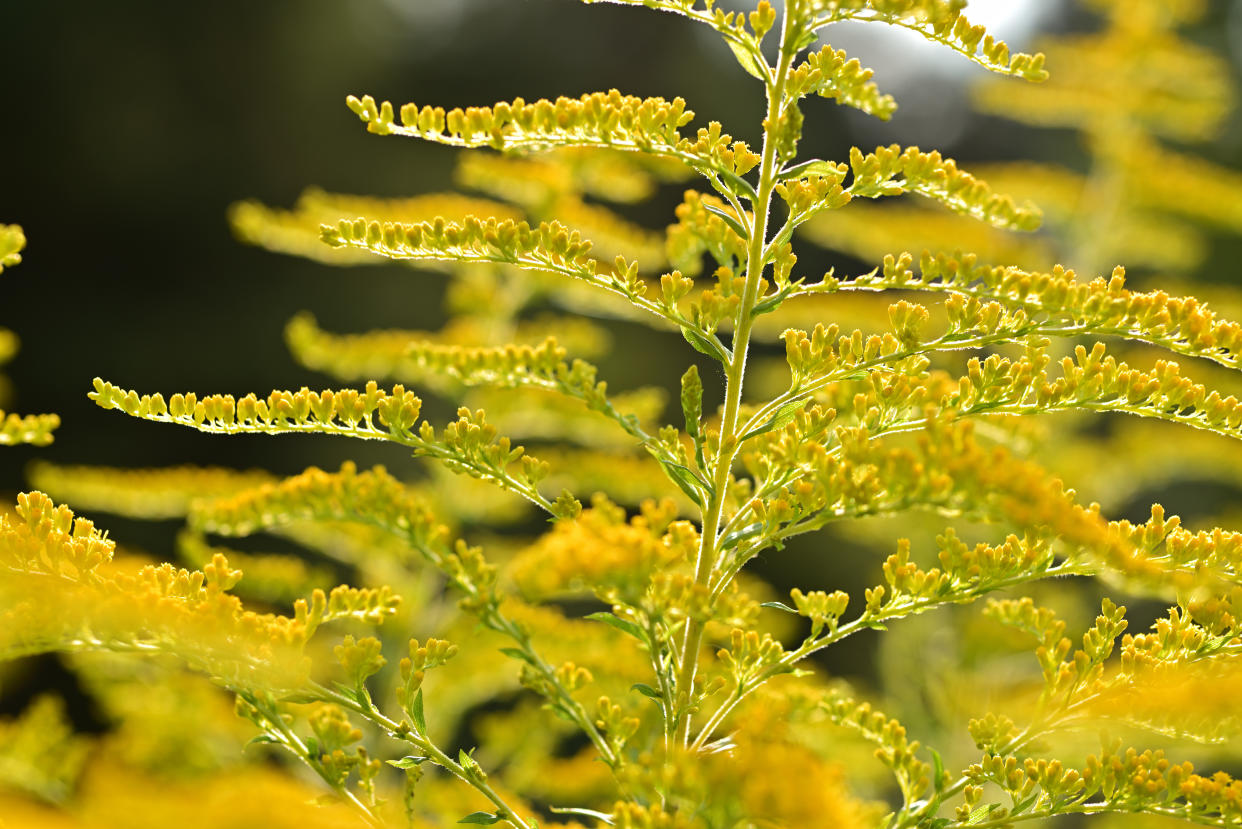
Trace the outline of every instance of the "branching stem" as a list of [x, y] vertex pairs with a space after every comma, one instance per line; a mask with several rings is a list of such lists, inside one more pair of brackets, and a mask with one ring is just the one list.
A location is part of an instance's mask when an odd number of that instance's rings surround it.
[[[760, 175], [749, 242], [745, 289], [735, 319], [731, 358], [726, 367], [726, 390], [720, 430], [720, 449], [713, 461], [712, 476], [713, 492], [703, 517], [701, 543], [695, 567], [695, 584], [705, 587], [709, 584], [718, 560], [720, 545], [719, 529], [732, 466], [740, 444], [737, 425], [755, 305], [765, 264], [764, 253], [772, 197], [778, 169], [777, 136], [784, 107], [794, 103], [786, 100], [785, 86], [790, 67], [796, 54], [791, 35], [794, 16], [787, 7], [782, 10], [781, 40], [773, 80], [767, 84], [767, 115], [764, 125], [764, 139], [760, 165]], [[681, 647], [675, 697], [669, 713], [674, 723], [672, 730], [674, 745], [684, 746], [689, 743], [693, 690], [704, 629], [703, 621], [690, 618]]]

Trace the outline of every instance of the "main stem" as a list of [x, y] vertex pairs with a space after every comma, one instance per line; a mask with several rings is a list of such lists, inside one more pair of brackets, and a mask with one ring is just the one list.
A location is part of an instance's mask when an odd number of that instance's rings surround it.
[[[731, 360], [726, 367], [726, 386], [718, 452], [713, 462], [712, 481], [713, 492], [703, 517], [701, 542], [696, 564], [695, 581], [698, 586], [708, 588], [719, 554], [719, 529], [732, 466], [739, 448], [737, 424], [753, 320], [753, 310], [757, 302], [760, 280], [765, 267], [764, 256], [773, 189], [776, 183], [776, 130], [782, 110], [786, 80], [794, 55], [790, 45], [791, 16], [787, 6], [782, 12], [781, 39], [777, 63], [772, 81], [766, 85], [768, 101], [757, 198], [753, 205], [753, 224], [748, 246], [745, 288], [735, 321]], [[697, 618], [689, 618], [683, 639], [674, 706], [673, 746], [688, 746], [691, 726], [691, 703], [705, 623]]]

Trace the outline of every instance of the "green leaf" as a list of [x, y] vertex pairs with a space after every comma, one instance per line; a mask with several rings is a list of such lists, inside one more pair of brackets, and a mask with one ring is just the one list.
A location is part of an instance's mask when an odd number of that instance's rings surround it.
[[621, 619], [610, 612], [601, 611], [586, 615], [585, 619], [601, 622], [637, 639], [644, 643], [648, 643], [645, 633], [637, 624]]
[[994, 811], [1000, 807], [1000, 804], [994, 803], [979, 805], [970, 815], [967, 821], [967, 825], [973, 825], [980, 822], [990, 815]]
[[778, 181], [799, 178], [810, 175], [836, 175], [838, 169], [835, 163], [819, 159], [811, 159], [780, 171], [777, 176]]
[[613, 815], [585, 808], [548, 806], [549, 811], [555, 814], [573, 814], [587, 816], [611, 826], [614, 825]]
[[809, 48], [818, 41], [819, 35], [814, 27], [808, 26], [800, 31], [795, 42], [794, 49], [796, 53]]
[[743, 44], [727, 37], [726, 42], [733, 53], [738, 62], [746, 72], [754, 77], [766, 82], [767, 74], [763, 70], [770, 68], [763, 63]]
[[406, 769], [420, 765], [430, 759], [426, 757], [410, 755], [397, 760], [387, 760], [387, 764], [400, 769]]
[[427, 732], [425, 720], [423, 696], [423, 690], [419, 688], [411, 704], [411, 708], [410, 713], [418, 730], [420, 735], [426, 735]]
[[636, 683], [631, 686], [631, 690], [637, 691], [645, 696], [649, 697], [658, 701], [663, 702], [663, 697], [656, 689], [645, 683]]
[[502, 818], [498, 815], [482, 811], [478, 811], [468, 815], [457, 821], [457, 823], [490, 825], [499, 822]]
[[720, 546], [721, 550], [727, 550], [736, 546], [739, 541], [745, 539], [754, 537], [763, 531], [764, 525], [760, 522], [754, 522], [731, 532], [722, 539]]
[[933, 761], [934, 776], [932, 782], [933, 788], [938, 792], [941, 787], [941, 782], [944, 776], [944, 767], [942, 758], [938, 751], [929, 748]]
[[753, 186], [745, 179], [732, 172], [721, 170], [717, 174], [734, 188], [734, 195], [740, 196], [748, 199], [752, 204], [758, 201], [758, 195]]
[[1030, 808], [1043, 792], [1036, 791], [1036, 792], [1026, 799], [1020, 802], [1016, 803], [1010, 813], [1012, 815], [1018, 815]]
[[260, 734], [250, 739], [246, 744], [247, 747], [253, 744], [281, 744], [281, 741], [271, 735], [265, 734]]
[[716, 216], [725, 222], [737, 235], [743, 239], [749, 238], [749, 235], [745, 228], [733, 214], [715, 205], [704, 201], [701, 206], [708, 212]]
[[297, 692], [285, 695], [279, 697], [282, 702], [296, 703], [301, 704], [318, 702], [323, 699], [321, 694], [310, 692]]
[[711, 491], [711, 487], [706, 484], [686, 466], [666, 461], [660, 461], [661, 465], [674, 483], [699, 506], [703, 506], [702, 494], [704, 490]]
[[512, 658], [534, 666], [534, 664], [529, 654], [517, 648], [509, 647], [499, 648], [500, 652]]
[[760, 604], [761, 607], [770, 608], [798, 615], [798, 611], [795, 609], [779, 601], [768, 601]]
[[797, 286], [797, 282], [787, 286], [783, 289], [769, 296], [754, 306], [751, 313], [752, 318], [773, 311], [783, 303], [788, 297], [790, 293]]
[[699, 423], [702, 413], [702, 407], [703, 389], [696, 365], [692, 364], [681, 377], [681, 389], [680, 400], [687, 432], [691, 438], [697, 440], [699, 435]]
[[806, 405], [807, 400], [793, 400], [784, 404], [764, 423], [747, 433], [741, 438], [742, 442], [759, 435], [785, 426], [793, 420], [797, 412]]
[[698, 351], [711, 357], [727, 365], [732, 357], [719, 343], [705, 337], [695, 329], [684, 325], [680, 329], [684, 339]]

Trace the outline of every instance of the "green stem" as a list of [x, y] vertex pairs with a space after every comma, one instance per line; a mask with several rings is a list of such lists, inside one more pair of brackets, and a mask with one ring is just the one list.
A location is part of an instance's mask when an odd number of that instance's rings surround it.
[[320, 763], [300, 737], [291, 729], [278, 712], [268, 711], [258, 698], [240, 692], [239, 695], [255, 708], [269, 724], [268, 734], [311, 769], [340, 796], [361, 812], [369, 825], [381, 829], [385, 824], [374, 811], [343, 783], [338, 783], [328, 776]]
[[[739, 447], [737, 425], [749, 343], [760, 282], [765, 265], [764, 254], [772, 196], [777, 174], [776, 134], [785, 100], [785, 84], [795, 53], [790, 36], [793, 18], [787, 7], [782, 12], [782, 27], [779, 54], [772, 84], [767, 87], [768, 108], [764, 128], [764, 140], [752, 231], [748, 247], [746, 282], [735, 323], [731, 358], [726, 367], [726, 386], [720, 433], [720, 449], [714, 459], [712, 481], [714, 490], [703, 518], [701, 542], [695, 569], [695, 584], [706, 588], [716, 567], [719, 550], [719, 529], [732, 466]], [[692, 696], [705, 625], [701, 619], [690, 618], [681, 647], [675, 699], [671, 701], [673, 745], [686, 746], [689, 742]]]
[[872, 628], [889, 620], [919, 614], [943, 605], [969, 603], [987, 594], [1032, 581], [1067, 576], [1095, 576], [1095, 569], [1067, 561], [1036, 574], [1027, 573], [973, 587], [970, 592], [927, 599], [913, 599], [900, 603], [892, 602], [874, 614], [864, 614], [845, 624], [832, 629], [824, 636], [808, 639], [798, 648], [785, 654], [779, 661], [758, 673], [736, 688], [730, 698], [715, 711], [692, 744], [695, 748], [702, 746], [740, 702], [774, 676], [787, 672], [805, 658], [862, 630]]
[[525, 655], [529, 664], [555, 689], [557, 699], [563, 708], [591, 741], [605, 763], [615, 772], [620, 765], [620, 759], [603, 735], [599, 732], [590, 716], [557, 678], [555, 670], [541, 658], [519, 626], [502, 615], [498, 609], [493, 608], [481, 618], [484, 625], [510, 637]]
[[320, 686], [315, 689], [325, 699], [359, 714], [378, 727], [390, 737], [413, 745], [433, 762], [481, 793], [496, 807], [498, 815], [518, 829], [534, 829], [533, 825], [522, 819], [486, 781], [481, 772], [473, 774], [442, 751], [426, 736], [411, 730], [409, 724], [398, 723], [385, 715], [373, 705], [365, 706], [358, 701], [345, 694]]

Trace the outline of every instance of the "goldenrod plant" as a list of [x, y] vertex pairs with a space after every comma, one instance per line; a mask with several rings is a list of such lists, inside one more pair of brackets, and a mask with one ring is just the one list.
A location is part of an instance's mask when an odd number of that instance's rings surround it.
[[[885, 119], [896, 109], [864, 67], [830, 44], [833, 23], [854, 20], [907, 29], [1017, 86], [1046, 80], [1045, 56], [1015, 52], [969, 20], [961, 0], [762, 0], [739, 12], [704, 0], [611, 0], [678, 16], [717, 33], [766, 103], [758, 146], [735, 139], [716, 121], [698, 127], [686, 101], [605, 93], [459, 109], [350, 96], [348, 106], [372, 134], [465, 148], [457, 179], [478, 194], [382, 199], [308, 191], [291, 211], [241, 203], [231, 215], [242, 240], [342, 267], [392, 259], [447, 274], [450, 321], [438, 331], [326, 332], [307, 314], [286, 329], [294, 355], [344, 386], [243, 395], [138, 393], [99, 378], [90, 396], [102, 408], [221, 435], [306, 433], [379, 441], [430, 463], [427, 477], [412, 481], [354, 464], [287, 477], [220, 469], [113, 470], [40, 465], [33, 482], [79, 509], [186, 521], [178, 546], [190, 570], [124, 553], [91, 522], [35, 491], [0, 521], [0, 654], [64, 653], [123, 726], [99, 748], [109, 771], [93, 771], [54, 702], [42, 702], [10, 724], [0, 776], [27, 795], [4, 804], [27, 825], [138, 825], [111, 772], [128, 767], [140, 781], [166, 772], [171, 749], [195, 762], [177, 791], [209, 796], [213, 825], [241, 825], [265, 802], [291, 825], [441, 826], [446, 823], [642, 827], [1001, 827], [1072, 814], [1177, 819], [1215, 827], [1242, 823], [1242, 784], [1223, 771], [1199, 774], [1188, 757], [1236, 738], [1242, 535], [1219, 527], [1193, 530], [1155, 504], [1144, 522], [1113, 519], [1029, 451], [1035, 415], [1123, 413], [1226, 444], [1242, 437], [1242, 404], [1215, 381], [1239, 369], [1242, 329], [1195, 299], [1127, 289], [1124, 271], [1035, 270], [957, 250], [960, 240], [881, 251], [868, 273], [806, 275], [795, 252], [801, 233], [880, 199], [912, 194], [988, 227], [1021, 234], [1040, 227], [1039, 208], [1003, 195], [947, 157], [913, 147], [855, 148], [841, 161], [804, 156], [803, 109], [819, 96]], [[818, 660], [850, 638], [875, 632], [892, 639], [939, 616], [963, 643], [955, 730], [880, 713], [881, 694], [833, 678]], [[802, 542], [830, 557], [849, 526], [892, 533], [875, 585], [862, 589], [807, 581], [783, 596], [751, 573], [756, 558]], [[685, 367], [669, 418], [660, 388], [611, 389], [588, 359], [608, 351], [611, 318], [670, 332]], [[631, 205], [676, 182], [689, 187], [663, 235], [636, 225], [605, 204]], [[253, 729], [249, 765], [218, 750], [235, 739], [214, 689], [184, 671], [209, 675]], [[1180, 19], [1184, 1], [1118, 3], [1114, 19]], [[1129, 632], [1123, 600], [1162, 603], [1149, 632]], [[1131, 366], [1110, 352], [1128, 342], [1166, 352], [1152, 367]], [[1095, 585], [1098, 616], [1081, 618], [1074, 583]], [[332, 814], [302, 808], [308, 776], [315, 778]], [[1174, 358], [1212, 367], [1204, 383], [1185, 375]], [[281, 551], [221, 546], [257, 534]], [[763, 357], [784, 351], [783, 375], [776, 387]], [[154, 701], [201, 687], [201, 705]], [[433, 396], [461, 404], [455, 418], [437, 418]], [[866, 296], [890, 298], [878, 319]], [[262, 765], [265, 749], [294, 762]]]

